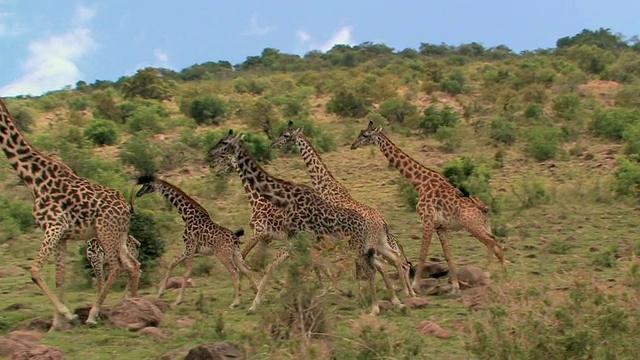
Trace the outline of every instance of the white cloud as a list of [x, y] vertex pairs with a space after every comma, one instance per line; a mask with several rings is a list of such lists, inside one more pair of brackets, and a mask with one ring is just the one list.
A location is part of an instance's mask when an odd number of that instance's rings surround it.
[[253, 13], [250, 18], [249, 30], [245, 32], [245, 35], [256, 36], [262, 36], [266, 35], [275, 29], [275, 26], [261, 26], [258, 24], [257, 15], [256, 13]]
[[307, 32], [303, 30], [296, 30], [296, 32], [295, 32], [297, 36], [302, 43], [306, 43], [307, 42], [311, 39], [311, 35]]
[[296, 30], [295, 34], [299, 42], [298, 46], [305, 49], [302, 51], [319, 50], [325, 52], [329, 50], [335, 45], [340, 44], [353, 45], [352, 32], [352, 26], [344, 26], [337, 31], [330, 39], [320, 44], [313, 41], [311, 34], [304, 30]]
[[53, 35], [46, 38], [32, 41], [29, 45], [29, 56], [22, 64], [25, 73], [22, 77], [0, 89], [0, 93], [4, 96], [27, 95], [39, 95], [44, 92], [61, 88], [67, 85], [73, 84], [82, 78], [82, 73], [75, 63], [97, 47], [89, 29], [83, 25], [95, 15], [95, 9], [90, 9], [82, 6], [78, 6], [73, 20], [76, 26], [66, 33], [57, 35]]
[[330, 50], [334, 45], [341, 44], [350, 45], [353, 43], [352, 38], [352, 26], [344, 26], [335, 33], [334, 36], [320, 46], [319, 49], [324, 52]]
[[18, 35], [22, 33], [26, 30], [25, 26], [14, 20], [14, 14], [7, 12], [0, 12], [0, 37], [9, 36], [14, 36]]
[[168, 67], [169, 62], [169, 58], [167, 53], [161, 49], [155, 49], [153, 53], [156, 59], [156, 63], [159, 65], [156, 67]]

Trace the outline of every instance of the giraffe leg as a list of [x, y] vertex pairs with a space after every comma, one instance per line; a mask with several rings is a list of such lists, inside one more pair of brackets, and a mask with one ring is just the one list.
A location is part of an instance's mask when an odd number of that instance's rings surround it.
[[104, 256], [102, 248], [98, 244], [98, 238], [91, 238], [87, 243], [86, 257], [90, 263], [94, 275], [96, 279], [97, 283], [98, 292], [100, 291], [103, 285], [104, 281], [103, 267], [104, 265]]
[[[171, 263], [166, 273], [164, 278], [161, 283], [160, 286], [157, 297], [159, 298], [163, 295], [166, 285], [167, 281], [171, 274], [171, 273], [176, 266], [182, 262], [188, 257], [192, 257], [194, 251], [189, 251], [186, 249], [176, 257]], [[184, 279], [185, 282], [188, 279]]]
[[244, 261], [241, 255], [237, 249], [234, 249], [233, 254], [233, 260], [234, 264], [238, 269], [242, 275], [246, 276], [249, 280], [252, 287], [256, 292], [257, 290], [257, 284], [251, 273], [250, 269], [249, 268]]
[[381, 275], [382, 278], [389, 293], [390, 298], [392, 303], [399, 309], [403, 309], [406, 307], [398, 298], [390, 280], [387, 274], [381, 264], [377, 259], [374, 259], [374, 265], [376, 269]]
[[[187, 279], [189, 279], [191, 273], [192, 267], [192, 262], [194, 254], [188, 254], [186, 258], [184, 260], [184, 265], [185, 271], [183, 275], [183, 279], [179, 293], [177, 298], [174, 303], [174, 307], [182, 303], [184, 298], [184, 293], [187, 283]], [[166, 279], [165, 282], [166, 284]]]
[[43, 241], [33, 262], [30, 268], [32, 279], [36, 284], [50, 300], [57, 312], [65, 317], [67, 321], [73, 321], [77, 319], [77, 315], [71, 313], [65, 305], [51, 291], [41, 276], [41, 270], [49, 255], [52, 250], [57, 248], [58, 243], [68, 228], [66, 225], [59, 225], [49, 226], [45, 229], [45, 233]]
[[457, 274], [450, 247], [448, 237], [448, 233], [446, 229], [442, 228], [436, 229], [446, 261], [448, 265], [449, 272], [449, 276], [451, 280], [452, 285], [452, 289], [451, 293], [454, 294], [458, 293], [460, 289], [460, 286], [457, 278]]
[[131, 293], [131, 297], [137, 297], [137, 292], [139, 284], [140, 270], [140, 264], [136, 257], [132, 255], [125, 243], [125, 246], [120, 248], [119, 255], [119, 260], [125, 270], [127, 274], [128, 279], [123, 293], [123, 298], [126, 298], [127, 292], [130, 291]]
[[266, 287], [267, 282], [272, 275], [275, 270], [290, 257], [290, 253], [285, 250], [281, 250], [279, 254], [276, 257], [265, 270], [265, 273], [258, 286], [258, 289], [252, 304], [250, 308], [247, 311], [248, 314], [254, 314], [258, 305], [262, 302], [263, 295]]
[[103, 303], [106, 298], [111, 287], [119, 274], [120, 266], [117, 250], [118, 242], [118, 238], [110, 234], [99, 236], [99, 238], [105, 250], [105, 258], [108, 270], [105, 282], [101, 290], [99, 291], [97, 299], [90, 311], [85, 324], [93, 325], [97, 324], [97, 318]]
[[467, 228], [469, 232], [486, 246], [487, 250], [487, 258], [490, 259], [492, 253], [498, 259], [504, 272], [507, 273], [507, 269], [505, 261], [502, 247], [499, 243], [496, 237], [489, 231], [483, 227], [469, 226]]
[[248, 243], [242, 248], [241, 253], [243, 259], [246, 259], [247, 256], [259, 241], [260, 243], [262, 236], [262, 232], [254, 229], [254, 232]]
[[419, 261], [417, 266], [413, 281], [413, 288], [415, 292], [419, 291], [419, 282], [422, 277], [423, 272], [431, 241], [434, 227], [434, 223], [433, 219], [429, 219], [427, 216], [423, 216], [422, 223], [423, 221], [423, 240], [421, 246], [419, 257]]
[[[64, 287], [66, 264], [66, 257], [67, 243], [66, 239], [61, 239], [58, 243], [56, 251], [57, 258], [56, 261], [56, 289], [58, 298], [62, 303], [64, 300]], [[52, 332], [61, 328], [62, 326], [62, 320], [58, 311], [54, 311], [54, 314], [51, 329], [50, 327], [49, 332]]]
[[233, 259], [229, 257], [220, 257], [221, 262], [227, 269], [231, 276], [234, 288], [234, 299], [229, 308], [232, 309], [236, 308], [240, 303], [241, 286], [240, 285], [240, 277], [238, 269], [234, 263]]
[[387, 261], [395, 267], [402, 285], [403, 290], [407, 296], [415, 298], [416, 294], [412, 288], [411, 283], [409, 279], [409, 269], [406, 269], [403, 267], [403, 263], [400, 257], [384, 242], [378, 249], [378, 253]]
[[370, 272], [368, 279], [370, 289], [370, 293], [372, 304], [372, 309], [370, 315], [375, 316], [379, 314], [380, 312], [379, 303], [377, 298], [376, 279], [375, 280], [376, 276], [375, 270]]

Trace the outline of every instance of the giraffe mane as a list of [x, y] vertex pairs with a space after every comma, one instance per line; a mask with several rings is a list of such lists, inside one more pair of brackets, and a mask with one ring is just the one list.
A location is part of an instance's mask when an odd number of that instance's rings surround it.
[[156, 179], [155, 175], [151, 174], [145, 174], [138, 177], [136, 183], [137, 185], [141, 185], [150, 183], [156, 181]]

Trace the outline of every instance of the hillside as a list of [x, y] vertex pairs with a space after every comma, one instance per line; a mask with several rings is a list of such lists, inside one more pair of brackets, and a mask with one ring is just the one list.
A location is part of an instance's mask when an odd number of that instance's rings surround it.
[[[250, 358], [322, 358], [330, 348], [335, 359], [430, 358], [444, 355], [452, 359], [565, 358], [630, 358], [639, 344], [634, 334], [640, 329], [637, 217], [640, 188], [640, 47], [602, 29], [560, 39], [556, 49], [541, 49], [515, 54], [505, 47], [487, 49], [475, 43], [456, 46], [421, 44], [420, 48], [397, 51], [382, 44], [340, 45], [323, 54], [313, 52], [301, 57], [269, 48], [235, 66], [223, 61], [195, 65], [180, 71], [147, 68], [115, 81], [79, 82], [76, 86], [37, 97], [5, 98], [5, 102], [32, 144], [43, 152], [55, 153], [82, 177], [120, 190], [128, 197], [134, 189], [132, 176], [152, 172], [178, 186], [208, 209], [215, 222], [231, 229], [245, 228], [249, 240], [250, 206], [237, 175], [219, 175], [202, 162], [206, 152], [229, 129], [245, 133], [250, 150], [268, 172], [285, 179], [310, 184], [304, 163], [297, 152], [269, 149], [270, 137], [277, 137], [290, 119], [308, 135], [333, 173], [357, 199], [382, 211], [412, 263], [417, 263], [422, 234], [420, 218], [411, 206], [416, 196], [375, 146], [350, 151], [350, 146], [371, 119], [401, 149], [426, 167], [448, 174], [453, 183], [490, 204], [492, 231], [501, 239], [509, 265], [505, 276], [494, 258], [487, 259], [483, 245], [464, 230], [449, 233], [457, 266], [468, 264], [484, 267], [491, 275], [490, 285], [463, 291], [462, 296], [420, 294], [429, 301], [426, 307], [407, 311], [385, 310], [375, 319], [366, 316], [369, 302], [357, 296], [358, 288], [343, 243], [321, 251], [331, 271], [346, 270], [336, 281], [337, 289], [320, 298], [327, 324], [310, 340], [292, 330], [290, 338], [274, 336], [292, 290], [291, 265], [279, 269], [256, 316], [244, 315], [254, 294], [244, 278], [242, 306], [229, 310], [234, 286], [220, 261], [204, 255], [196, 259], [192, 276], [197, 286], [186, 290], [184, 303], [169, 310], [159, 326], [169, 337], [162, 340], [103, 324], [95, 328], [79, 327], [47, 335], [41, 343], [60, 347], [69, 358], [105, 359], [125, 355], [129, 358], [155, 358], [169, 351], [223, 339], [244, 343]], [[27, 273], [43, 234], [32, 224], [30, 195], [6, 163], [0, 169], [1, 194], [0, 223], [0, 309], [19, 303], [20, 307], [0, 313], [0, 333], [8, 332], [27, 319], [50, 315], [52, 307]], [[146, 268], [147, 284], [140, 293], [154, 294], [168, 264], [184, 248], [180, 236], [183, 224], [178, 214], [160, 195], [137, 197], [134, 207], [154, 220], [167, 249], [154, 268]], [[70, 244], [65, 302], [70, 309], [93, 302], [95, 291], [76, 244]], [[427, 319], [452, 332], [447, 339], [419, 333], [416, 328]], [[445, 261], [435, 233], [428, 255], [434, 261]], [[298, 289], [318, 296], [313, 273]], [[54, 259], [42, 271], [48, 284], [54, 286]], [[121, 286], [108, 296], [107, 305], [120, 301]], [[378, 297], [388, 299], [383, 283], [378, 282]], [[284, 242], [275, 240], [268, 251], [273, 254]], [[178, 293], [169, 290], [164, 296], [171, 302]], [[183, 274], [179, 265], [172, 275]], [[437, 283], [446, 287], [447, 277]]]

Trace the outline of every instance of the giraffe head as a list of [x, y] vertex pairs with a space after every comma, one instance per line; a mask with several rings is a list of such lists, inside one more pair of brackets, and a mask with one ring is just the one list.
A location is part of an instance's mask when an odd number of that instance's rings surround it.
[[137, 178], [137, 185], [143, 185], [140, 189], [136, 194], [136, 197], [138, 197], [155, 192], [155, 176], [153, 175], [143, 175]]
[[380, 142], [382, 131], [382, 127], [373, 128], [373, 121], [369, 121], [368, 125], [366, 129], [361, 131], [358, 137], [351, 146], [351, 150], [364, 146], [372, 144], [376, 144]]
[[231, 155], [222, 156], [215, 159], [208, 165], [212, 168], [219, 168], [216, 172], [216, 176], [223, 176], [230, 173], [235, 171], [237, 166], [236, 164], [236, 160], [235, 156]]
[[288, 126], [282, 134], [271, 143], [270, 148], [277, 148], [289, 145], [295, 145], [298, 138], [298, 135], [303, 133], [303, 129], [299, 128], [295, 129], [293, 126], [293, 121], [290, 120], [288, 123]]
[[232, 129], [230, 129], [227, 135], [220, 139], [207, 153], [205, 159], [211, 166], [214, 166], [222, 164], [227, 160], [223, 159], [230, 156], [234, 156], [241, 145], [241, 136], [235, 135]]

